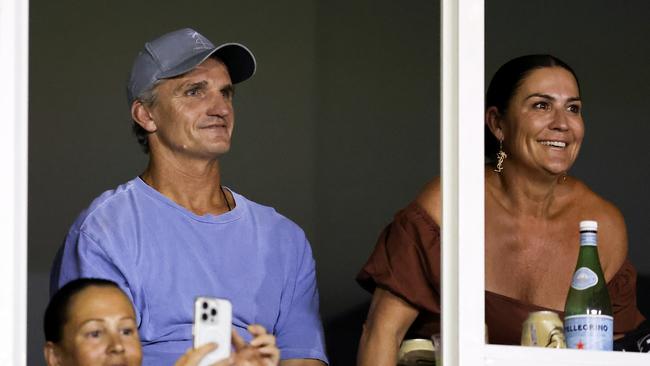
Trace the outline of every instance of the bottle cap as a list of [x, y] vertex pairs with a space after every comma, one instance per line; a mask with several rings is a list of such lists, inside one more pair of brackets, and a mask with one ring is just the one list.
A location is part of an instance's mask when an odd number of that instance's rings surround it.
[[582, 220], [584, 221], [580, 221], [580, 231], [597, 231], [598, 227], [598, 225], [597, 221], [591, 220]]

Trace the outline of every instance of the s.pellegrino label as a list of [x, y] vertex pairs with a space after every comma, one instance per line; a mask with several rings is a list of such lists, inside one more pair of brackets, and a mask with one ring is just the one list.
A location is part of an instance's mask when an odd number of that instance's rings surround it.
[[581, 221], [580, 226], [580, 247], [578, 259], [569, 289], [565, 306], [564, 330], [567, 348], [597, 350], [613, 350], [613, 319], [610, 300], [599, 258], [597, 248], [597, 221]]
[[574, 315], [572, 316], [566, 316], [564, 322], [564, 331], [567, 344], [567, 348], [578, 349], [603, 350], [613, 350], [613, 317], [606, 315]]

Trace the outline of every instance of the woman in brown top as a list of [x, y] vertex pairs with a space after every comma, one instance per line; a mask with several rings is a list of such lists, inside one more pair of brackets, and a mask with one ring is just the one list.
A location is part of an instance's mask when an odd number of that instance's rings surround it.
[[[511, 60], [498, 70], [490, 84], [486, 96], [486, 157], [504, 156], [485, 166], [485, 257], [486, 319], [491, 343], [518, 344], [522, 324], [529, 312], [544, 309], [562, 312], [579, 250], [579, 221], [589, 219], [599, 222], [599, 255], [612, 299], [616, 337], [637, 327], [644, 319], [636, 307], [635, 270], [627, 260], [627, 235], [623, 217], [616, 207], [593, 192], [581, 181], [567, 175], [579, 152], [585, 128], [581, 112], [582, 104], [577, 77], [567, 64], [550, 55], [530, 55]], [[439, 329], [440, 267], [439, 228], [441, 216], [440, 181], [436, 178], [426, 186], [413, 203], [397, 214], [394, 221], [384, 230], [373, 253], [357, 278], [363, 287], [375, 292], [360, 342], [358, 365], [395, 365], [398, 346], [410, 330], [411, 335], [428, 338]]]

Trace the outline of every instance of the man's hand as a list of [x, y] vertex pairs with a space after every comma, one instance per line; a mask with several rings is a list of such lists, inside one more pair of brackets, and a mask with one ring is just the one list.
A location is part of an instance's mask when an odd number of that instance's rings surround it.
[[275, 343], [275, 337], [267, 332], [263, 326], [259, 325], [249, 325], [248, 330], [254, 337], [248, 345], [237, 333], [233, 331], [232, 342], [235, 349], [235, 353], [233, 357], [234, 361], [233, 365], [240, 366], [277, 366], [279, 362], [280, 352]]

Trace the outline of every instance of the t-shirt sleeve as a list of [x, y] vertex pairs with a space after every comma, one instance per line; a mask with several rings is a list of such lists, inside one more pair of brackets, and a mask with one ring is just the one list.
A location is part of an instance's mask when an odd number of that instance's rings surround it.
[[324, 335], [319, 312], [319, 295], [317, 286], [315, 265], [310, 246], [306, 238], [304, 238], [304, 244], [297, 258], [296, 275], [290, 275], [295, 281], [290, 281], [284, 291], [287, 297], [281, 306], [280, 313], [274, 334], [276, 338], [277, 345], [281, 352], [281, 359], [317, 359], [328, 363], [325, 351]]
[[635, 269], [631, 262], [627, 259], [608, 284], [608, 288], [612, 305], [612, 309], [614, 316], [614, 333], [626, 333], [635, 329], [645, 320], [643, 316], [639, 311], [637, 307], [636, 288], [636, 282], [637, 274]]
[[373, 252], [357, 277], [358, 283], [365, 289], [372, 292], [377, 286], [388, 290], [419, 309], [434, 313], [440, 313], [440, 231], [438, 226], [423, 208], [414, 202], [395, 215], [394, 219], [381, 233]]
[[[63, 245], [59, 250], [51, 269], [50, 278], [50, 296], [67, 283], [78, 278], [97, 278], [110, 280], [119, 285], [133, 303], [134, 301], [132, 293], [127, 280], [120, 268], [113, 257], [107, 253], [105, 248], [91, 235], [83, 231], [73, 228], [69, 232]], [[140, 322], [140, 312], [136, 311], [138, 325]]]

